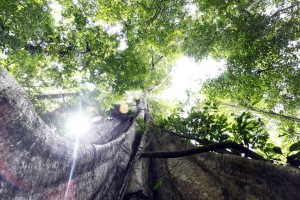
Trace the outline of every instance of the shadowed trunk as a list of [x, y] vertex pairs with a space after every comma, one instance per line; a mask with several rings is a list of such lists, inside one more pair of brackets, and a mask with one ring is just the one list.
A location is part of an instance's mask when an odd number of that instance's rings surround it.
[[[22, 89], [8, 73], [0, 68], [0, 199], [144, 199], [281, 199], [300, 199], [300, 174], [299, 169], [273, 165], [263, 161], [247, 159], [236, 156], [212, 153], [206, 153], [178, 158], [141, 158], [140, 154], [145, 151], [168, 151], [181, 150], [194, 147], [178, 137], [162, 131], [152, 126], [143, 131], [138, 128], [136, 118], [141, 118], [150, 123], [153, 119], [147, 110], [146, 94], [142, 97], [136, 110], [137, 116], [134, 120], [121, 121], [114, 119], [95, 126], [87, 135], [77, 138], [80, 143], [73, 142], [54, 133], [36, 114], [30, 101]], [[162, 186], [155, 189], [152, 187], [161, 180]]]

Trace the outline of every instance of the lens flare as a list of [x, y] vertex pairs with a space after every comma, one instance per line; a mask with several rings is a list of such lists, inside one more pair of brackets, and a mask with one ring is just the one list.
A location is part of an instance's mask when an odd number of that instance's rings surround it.
[[121, 113], [126, 114], [129, 110], [129, 108], [127, 104], [121, 104], [119, 110]]
[[86, 117], [82, 114], [78, 114], [69, 119], [66, 126], [67, 130], [67, 131], [69, 135], [80, 135], [85, 133], [89, 130], [90, 126], [90, 123], [87, 117]]

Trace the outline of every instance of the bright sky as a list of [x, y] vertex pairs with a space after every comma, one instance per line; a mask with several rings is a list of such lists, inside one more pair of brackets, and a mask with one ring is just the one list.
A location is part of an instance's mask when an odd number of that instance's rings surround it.
[[162, 94], [162, 98], [167, 100], [171, 100], [176, 99], [185, 101], [187, 99], [186, 90], [189, 90], [193, 92], [198, 92], [201, 87], [202, 83], [206, 80], [210, 78], [216, 78], [224, 69], [225, 61], [218, 62], [211, 59], [205, 59], [198, 63], [187, 57], [183, 57], [177, 61], [171, 73], [172, 78], [172, 82], [171, 87], [165, 90]]

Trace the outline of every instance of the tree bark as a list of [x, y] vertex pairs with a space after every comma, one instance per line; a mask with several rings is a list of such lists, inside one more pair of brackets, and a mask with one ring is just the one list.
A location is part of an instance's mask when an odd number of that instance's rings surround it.
[[[243, 158], [237, 156], [211, 153], [206, 153], [178, 158], [167, 159], [153, 158], [141, 158], [140, 155], [145, 151], [171, 151], [188, 149], [193, 147], [193, 145], [173, 135], [151, 126], [142, 131], [138, 127], [136, 118], [145, 119], [147, 123], [152, 121], [151, 116], [147, 109], [146, 94], [142, 97], [137, 109], [137, 117], [131, 121], [120, 121], [115, 119], [98, 125], [86, 135], [78, 138], [73, 142], [54, 133], [36, 114], [30, 101], [24, 91], [4, 69], [0, 68], [0, 199], [139, 199], [254, 199], [300, 199], [300, 173], [299, 169], [283, 166], [278, 166], [262, 161]], [[154, 190], [153, 186], [159, 181], [163, 184]]]

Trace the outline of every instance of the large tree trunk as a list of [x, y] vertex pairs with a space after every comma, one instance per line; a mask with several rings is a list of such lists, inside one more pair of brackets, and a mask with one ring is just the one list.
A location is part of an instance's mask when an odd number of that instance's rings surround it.
[[[98, 125], [87, 135], [79, 139], [79, 145], [56, 134], [38, 117], [24, 91], [8, 73], [0, 68], [0, 195], [1, 199], [119, 199], [256, 199], [289, 199], [294, 200], [300, 198], [300, 174], [299, 169], [273, 165], [267, 162], [247, 159], [235, 156], [212, 153], [207, 153], [179, 158], [165, 159], [151, 158], [141, 158], [140, 154], [145, 151], [152, 151], [167, 150], [172, 151], [191, 147], [192, 145], [169, 133], [161, 131], [155, 128], [149, 128], [142, 133], [138, 128], [137, 119], [126, 121], [111, 120]], [[147, 111], [145, 95], [137, 109], [137, 117], [151, 122], [151, 116]], [[153, 189], [154, 185], [160, 180], [162, 184], [161, 188]]]

